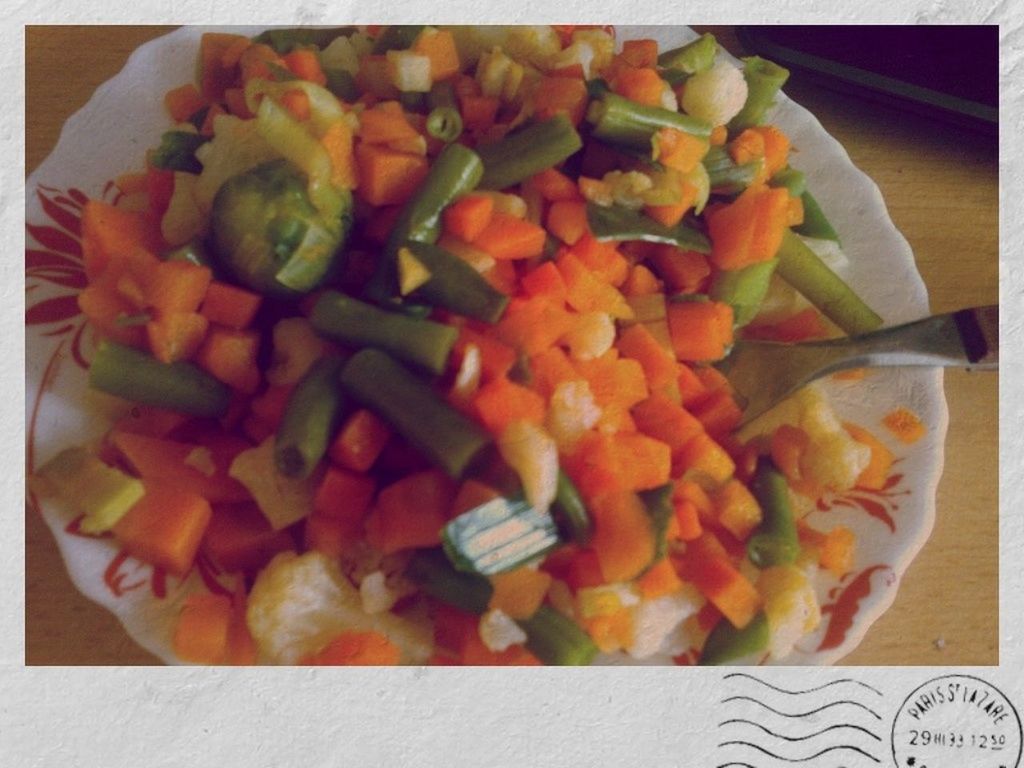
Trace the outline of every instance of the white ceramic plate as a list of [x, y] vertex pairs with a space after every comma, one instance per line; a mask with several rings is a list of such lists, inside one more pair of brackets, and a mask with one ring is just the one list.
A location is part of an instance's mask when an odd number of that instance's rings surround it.
[[[86, 370], [92, 343], [74, 299], [85, 283], [78, 237], [78, 217], [84, 197], [112, 197], [112, 178], [143, 168], [144, 154], [170, 125], [158, 95], [193, 79], [201, 27], [188, 27], [147, 43], [134, 52], [121, 72], [98, 89], [87, 105], [66, 122], [56, 148], [28, 180], [26, 199], [26, 289], [27, 457], [29, 471], [62, 449], [102, 435], [113, 417], [113, 400], [86, 390]], [[893, 603], [901, 576], [931, 533], [948, 416], [939, 371], [908, 370], [877, 371], [858, 383], [829, 383], [828, 390], [841, 415], [874, 431], [898, 456], [884, 491], [855, 491], [821, 502], [810, 520], [826, 530], [840, 523], [853, 529], [858, 540], [856, 566], [842, 581], [823, 582], [819, 596], [825, 612], [822, 627], [803, 640], [785, 664], [832, 664], [856, 647], [873, 622]], [[800, 151], [794, 160], [842, 238], [850, 266], [843, 276], [890, 324], [915, 319], [928, 313], [927, 295], [908, 244], [892, 224], [877, 186], [853, 165], [845, 151], [808, 111], [783, 96], [773, 118]], [[56, 538], [72, 580], [83, 594], [112, 611], [138, 643], [166, 662], [175, 663], [170, 644], [171, 625], [184, 596], [193, 590], [230, 588], [229, 581], [203, 560], [183, 582], [122, 554], [112, 539], [87, 537], [75, 532], [70, 510], [29, 497]], [[927, 427], [927, 436], [909, 447], [893, 441], [879, 424], [883, 415], [902, 405], [913, 410]], [[675, 27], [618, 28], [618, 39], [655, 38], [663, 50], [693, 38], [692, 30]], [[255, 34], [256, 29], [235, 28], [243, 34]]]

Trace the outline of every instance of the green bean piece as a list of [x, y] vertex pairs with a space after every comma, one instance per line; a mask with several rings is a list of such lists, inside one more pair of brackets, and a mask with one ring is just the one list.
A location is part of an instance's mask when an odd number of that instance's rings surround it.
[[89, 370], [89, 387], [132, 401], [168, 409], [196, 416], [217, 418], [226, 414], [231, 395], [229, 388], [196, 366], [183, 362], [167, 364], [133, 348], [104, 340], [96, 348]]
[[789, 77], [789, 70], [779, 65], [757, 56], [743, 58], [743, 72], [748, 88], [748, 95], [743, 108], [728, 124], [730, 136], [745, 129], [762, 123], [776, 96]]
[[368, 348], [357, 352], [343, 367], [340, 378], [343, 387], [354, 399], [375, 412], [429, 460], [454, 478], [460, 477], [471, 462], [491, 440], [488, 434], [477, 424], [451, 407], [425, 382], [414, 375], [385, 352]]
[[691, 116], [658, 107], [645, 106], [608, 91], [601, 99], [593, 101], [588, 109], [587, 120], [591, 125], [593, 136], [609, 143], [646, 151], [650, 151], [652, 138], [661, 128], [673, 128], [704, 139], [710, 136], [712, 125]]
[[650, 521], [655, 542], [655, 553], [649, 565], [653, 565], [665, 557], [667, 552], [667, 532], [669, 523], [674, 515], [674, 507], [672, 501], [672, 496], [674, 484], [670, 482], [656, 488], [639, 493]]
[[197, 133], [176, 130], [162, 133], [160, 145], [149, 154], [149, 162], [156, 168], [173, 171], [178, 171], [196, 174], [202, 172], [202, 166], [195, 156], [195, 151], [210, 139]]
[[[486, 578], [473, 574], [458, 572], [450, 564], [440, 550], [419, 551], [410, 562], [406, 570], [406, 575], [421, 586], [426, 593], [445, 603], [472, 614], [481, 614], [487, 610], [494, 589]], [[543, 605], [531, 618], [517, 622], [527, 635], [526, 648], [545, 665], [589, 665], [597, 654], [597, 648], [587, 634], [570, 619], [549, 606]]]
[[204, 266], [213, 268], [214, 262], [207, 249], [203, 241], [199, 238], [195, 238], [163, 254], [163, 261], [184, 261], [199, 266]]
[[481, 158], [476, 152], [458, 143], [450, 143], [440, 152], [415, 196], [408, 202], [394, 225], [374, 273], [365, 288], [366, 295], [373, 300], [381, 303], [390, 301], [399, 295], [397, 277], [397, 250], [409, 241], [433, 243], [439, 238], [441, 213], [455, 198], [476, 188], [483, 173]]
[[549, 119], [536, 123], [510, 134], [500, 141], [479, 147], [478, 151], [484, 167], [484, 173], [479, 185], [484, 189], [499, 190], [512, 186], [548, 168], [558, 165], [582, 148], [582, 140], [572, 123], [564, 113], [560, 113]]
[[393, 25], [385, 28], [375, 42], [373, 49], [373, 55], [380, 55], [390, 50], [405, 50], [410, 48], [426, 25]]
[[502, 315], [510, 299], [490, 285], [475, 269], [462, 259], [435, 245], [410, 241], [405, 247], [431, 272], [429, 280], [413, 292], [412, 297], [449, 310], [455, 313], [490, 323], [496, 322]]
[[747, 554], [753, 564], [761, 569], [794, 562], [800, 551], [796, 525], [789, 498], [789, 491], [786, 478], [768, 458], [760, 458], [749, 488], [762, 510], [763, 520], [747, 542]]
[[665, 69], [660, 72], [661, 77], [670, 87], [674, 89], [683, 84], [692, 76], [688, 73], [679, 69]]
[[275, 464], [279, 472], [286, 477], [304, 479], [310, 476], [326, 452], [339, 418], [343, 405], [343, 397], [337, 380], [343, 361], [338, 357], [325, 357], [315, 363], [297, 384], [289, 397], [275, 440]]
[[658, 56], [657, 63], [663, 68], [681, 71], [689, 75], [709, 69], [713, 65], [718, 46], [715, 38], [711, 33], [706, 33], [697, 39], [683, 46], [663, 52]]
[[275, 29], [265, 31], [253, 38], [253, 42], [267, 44], [280, 54], [286, 54], [298, 48], [314, 46], [321, 49], [326, 47], [337, 38], [343, 36], [350, 36], [359, 30], [353, 26], [321, 28], [308, 27]]
[[434, 138], [449, 143], [456, 140], [461, 134], [463, 129], [463, 122], [457, 109], [449, 106], [440, 106], [432, 109], [427, 118], [425, 127], [428, 133]]
[[574, 483], [564, 471], [560, 469], [558, 477], [556, 496], [552, 509], [557, 521], [565, 536], [579, 544], [583, 545], [588, 542], [593, 531], [593, 522], [579, 493]]
[[339, 67], [325, 67], [323, 71], [327, 81], [326, 86], [328, 90], [340, 100], [349, 103], [355, 102], [360, 97], [360, 92], [351, 73], [346, 69]]
[[711, 299], [729, 304], [733, 307], [735, 327], [742, 327], [748, 324], [756, 315], [768, 291], [771, 278], [778, 264], [778, 259], [772, 259], [734, 270], [722, 270], [717, 272], [712, 280], [709, 292]]
[[721, 619], [707, 638], [700, 655], [699, 664], [704, 666], [725, 664], [767, 650], [770, 639], [770, 630], [766, 615], [760, 611], [744, 629], [737, 629], [726, 619]]
[[458, 336], [458, 331], [451, 326], [387, 311], [334, 291], [325, 291], [316, 301], [309, 319], [316, 330], [331, 338], [350, 345], [378, 347], [405, 361], [415, 364], [435, 374], [443, 373], [450, 352]]
[[417, 552], [407, 567], [406, 576], [420, 585], [426, 593], [439, 600], [468, 613], [481, 614], [486, 611], [493, 592], [493, 587], [487, 579], [475, 574], [455, 570], [440, 549]]
[[735, 195], [746, 189], [759, 174], [763, 165], [763, 157], [738, 166], [733, 160], [726, 149], [722, 147], [712, 147], [705, 156], [702, 162], [708, 174], [709, 186], [713, 193], [723, 195]]
[[869, 332], [881, 326], [883, 320], [791, 230], [787, 230], [784, 234], [781, 246], [776, 255], [779, 261], [777, 271], [780, 276], [839, 327], [851, 336]]
[[454, 86], [450, 80], [446, 80], [433, 83], [430, 90], [427, 94], [427, 107], [432, 110], [444, 107], [457, 109], [459, 105], [455, 91]]
[[804, 212], [804, 221], [798, 226], [793, 228], [795, 232], [806, 237], [830, 240], [839, 244], [840, 240], [838, 235], [816, 200], [806, 189], [801, 195]]
[[789, 166], [777, 172], [769, 181], [769, 186], [786, 188], [791, 197], [800, 197], [806, 192], [806, 177], [804, 173]]
[[572, 620], [548, 605], [542, 605], [531, 618], [517, 622], [527, 635], [525, 647], [545, 665], [576, 666], [588, 666], [599, 651], [589, 636]]
[[671, 227], [667, 227], [643, 214], [621, 206], [604, 207], [587, 202], [587, 215], [588, 223], [594, 238], [600, 241], [622, 241], [639, 240], [649, 242], [673, 244], [688, 250], [709, 254], [711, 249], [710, 243], [705, 235], [684, 222]]

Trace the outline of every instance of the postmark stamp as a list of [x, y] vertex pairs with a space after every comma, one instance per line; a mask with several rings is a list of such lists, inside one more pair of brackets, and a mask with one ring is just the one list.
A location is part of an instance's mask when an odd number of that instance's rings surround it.
[[892, 730], [892, 751], [896, 768], [1019, 768], [1021, 763], [1022, 727], [1019, 714], [1008, 698], [993, 685], [977, 677], [959, 674], [951, 674], [932, 679], [916, 688], [905, 700], [894, 718]]

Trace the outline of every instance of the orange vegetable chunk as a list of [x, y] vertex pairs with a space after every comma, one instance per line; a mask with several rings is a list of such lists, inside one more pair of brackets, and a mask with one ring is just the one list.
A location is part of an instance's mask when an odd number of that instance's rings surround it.
[[192, 492], [180, 488], [174, 483], [144, 479], [145, 495], [114, 525], [113, 532], [118, 541], [135, 557], [165, 569], [172, 574], [183, 576], [191, 568], [212, 513], [209, 501]]
[[369, 543], [384, 554], [390, 554], [401, 550], [436, 546], [441, 543], [440, 532], [447, 520], [456, 492], [454, 481], [439, 470], [429, 470], [409, 475], [383, 489], [366, 519], [365, 528], [366, 538]]

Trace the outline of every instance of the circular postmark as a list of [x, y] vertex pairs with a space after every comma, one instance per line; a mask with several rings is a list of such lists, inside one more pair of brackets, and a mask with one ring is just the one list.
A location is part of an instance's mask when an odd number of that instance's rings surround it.
[[921, 685], [905, 699], [894, 720], [892, 730], [893, 759], [897, 768], [1020, 768], [1022, 749], [1022, 729], [1020, 717], [1012, 703], [995, 687], [982, 679], [968, 675], [952, 674], [933, 679]]

